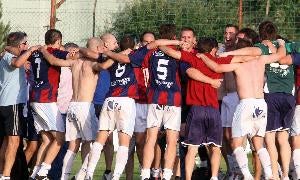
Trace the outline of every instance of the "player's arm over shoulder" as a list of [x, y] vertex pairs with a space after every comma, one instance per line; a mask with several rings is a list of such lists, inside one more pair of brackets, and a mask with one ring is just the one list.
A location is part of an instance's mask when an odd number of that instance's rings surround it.
[[19, 68], [23, 66], [29, 58], [34, 51], [38, 50], [41, 46], [39, 45], [35, 46], [33, 46], [29, 48], [29, 49], [19, 56], [12, 59], [11, 64], [12, 67]]
[[51, 54], [50, 54], [46, 48], [46, 46], [40, 48], [40, 52], [42, 53], [44, 57], [48, 62], [50, 65], [64, 67], [68, 67], [72, 66], [72, 64], [76, 61], [72, 59], [68, 59], [66, 60], [57, 58]]

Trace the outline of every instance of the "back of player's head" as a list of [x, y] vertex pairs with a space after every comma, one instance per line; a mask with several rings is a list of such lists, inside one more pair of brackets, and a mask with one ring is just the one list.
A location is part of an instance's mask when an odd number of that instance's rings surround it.
[[243, 28], [239, 31], [239, 35], [240, 33], [244, 34], [244, 39], [246, 39], [250, 41], [254, 44], [259, 42], [259, 36], [257, 32], [250, 28]]
[[266, 21], [262, 22], [259, 26], [259, 32], [260, 40], [275, 40], [277, 35], [277, 27], [270, 21]]
[[238, 38], [237, 43], [235, 45], [235, 49], [239, 49], [247, 47], [252, 47], [253, 45], [253, 43], [247, 39], [242, 38]]
[[58, 30], [55, 29], [52, 29], [48, 30], [45, 34], [45, 44], [47, 45], [51, 45], [55, 44], [55, 42], [59, 40], [60, 42], [62, 39], [62, 33]]
[[65, 44], [64, 47], [65, 49], [72, 48], [79, 48], [79, 47], [76, 43], [70, 42], [69, 42]]
[[[17, 32], [12, 32], [8, 34], [7, 39], [7, 46], [18, 47], [27, 36], [28, 35], [24, 32], [20, 32], [21, 31]], [[28, 42], [23, 42], [26, 43]]]
[[176, 26], [173, 24], [164, 24], [160, 26], [159, 30], [159, 34], [161, 39], [168, 39], [172, 40], [176, 38]]
[[213, 49], [214, 48], [218, 48], [218, 43], [216, 39], [212, 37], [201, 37], [203, 38], [199, 38], [197, 45], [197, 50], [198, 48], [199, 53], [210, 53]]
[[121, 50], [125, 50], [129, 48], [130, 49], [134, 49], [135, 43], [133, 38], [129, 35], [125, 35], [120, 41], [120, 48]]

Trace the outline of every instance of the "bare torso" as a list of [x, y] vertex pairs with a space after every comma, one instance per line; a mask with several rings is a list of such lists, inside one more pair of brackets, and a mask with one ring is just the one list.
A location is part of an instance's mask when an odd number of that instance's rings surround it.
[[236, 77], [237, 91], [240, 98], [240, 99], [253, 98], [264, 98], [263, 90], [264, 80], [265, 65], [263, 61], [260, 61], [257, 59], [242, 63], [241, 63], [239, 67], [235, 70]]
[[73, 93], [72, 101], [77, 102], [91, 102], [93, 101], [94, 93], [96, 88], [98, 77], [98, 72], [93, 71], [92, 66], [95, 62], [93, 62], [86, 60], [82, 60], [80, 59], [72, 65], [71, 69], [72, 73], [72, 77]]

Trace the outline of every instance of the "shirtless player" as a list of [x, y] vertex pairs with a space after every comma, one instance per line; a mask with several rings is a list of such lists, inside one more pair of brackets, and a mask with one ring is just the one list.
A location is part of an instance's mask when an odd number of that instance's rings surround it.
[[240, 100], [240, 102], [235, 112], [232, 127], [233, 144], [232, 142], [233, 153], [246, 180], [253, 179], [248, 167], [247, 156], [242, 147], [241, 148], [243, 141], [247, 134], [251, 136], [255, 150], [257, 151], [263, 167], [266, 179], [273, 179], [270, 157], [267, 150], [263, 146], [263, 141], [264, 139], [267, 120], [267, 105], [264, 99], [263, 89], [264, 81], [265, 64], [272, 63], [285, 56], [285, 43], [281, 40], [277, 40], [280, 45], [277, 53], [267, 56], [253, 57], [253, 59], [244, 63], [235, 63], [224, 65], [218, 65], [204, 55], [200, 55], [201, 59], [211, 68], [217, 72], [227, 72], [234, 71], [236, 76], [237, 90]]

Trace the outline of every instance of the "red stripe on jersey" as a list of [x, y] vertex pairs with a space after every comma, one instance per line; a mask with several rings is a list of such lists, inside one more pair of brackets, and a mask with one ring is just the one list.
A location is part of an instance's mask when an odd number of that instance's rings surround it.
[[159, 94], [157, 102], [159, 103], [157, 104], [161, 104], [164, 105], [168, 104], [168, 92], [165, 91], [161, 91]]
[[48, 72], [48, 77], [49, 83], [52, 87], [52, 92], [48, 92], [51, 93], [51, 96], [49, 97], [51, 102], [55, 102], [57, 101], [58, 89], [60, 78], [60, 67], [52, 66], [50, 66]]
[[111, 95], [113, 97], [118, 97], [122, 91], [122, 88], [117, 87], [116, 89], [115, 87]]
[[154, 90], [153, 92], [150, 88], [147, 95], [148, 97], [148, 104], [151, 104], [152, 102], [152, 101], [154, 94]]
[[181, 105], [181, 97], [182, 97], [181, 93], [177, 92], [175, 93], [174, 94], [174, 106], [180, 107]]

